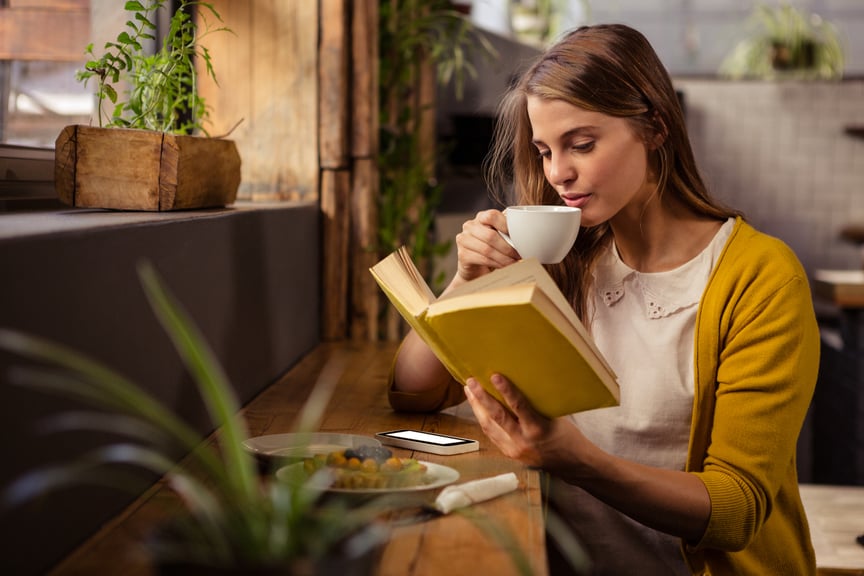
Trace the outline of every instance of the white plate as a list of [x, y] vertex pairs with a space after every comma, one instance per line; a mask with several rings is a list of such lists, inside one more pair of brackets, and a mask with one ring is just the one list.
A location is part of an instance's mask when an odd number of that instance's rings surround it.
[[260, 436], [243, 441], [245, 448], [257, 455], [272, 458], [288, 458], [293, 459], [310, 457], [319, 454], [324, 454], [349, 448], [355, 448], [366, 445], [381, 446], [380, 442], [375, 438], [366, 436], [338, 433], [313, 433], [307, 434], [291, 433]]
[[[423, 461], [419, 462], [427, 467], [426, 483], [414, 486], [395, 488], [373, 488], [359, 489], [337, 488], [327, 488], [328, 492], [336, 493], [369, 495], [391, 493], [420, 492], [440, 488], [456, 482], [460, 478], [460, 473], [456, 470], [447, 466]], [[276, 470], [276, 478], [282, 478], [286, 473], [287, 469], [302, 466], [304, 463], [296, 463]]]

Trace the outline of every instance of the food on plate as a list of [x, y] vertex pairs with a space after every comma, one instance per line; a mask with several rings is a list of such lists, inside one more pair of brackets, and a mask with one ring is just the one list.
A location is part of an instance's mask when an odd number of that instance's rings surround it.
[[387, 489], [419, 486], [428, 482], [427, 467], [416, 459], [395, 457], [390, 449], [380, 446], [362, 446], [331, 452], [327, 454], [320, 454], [304, 459], [304, 468], [309, 475], [325, 468], [333, 474], [332, 488], [345, 489]]

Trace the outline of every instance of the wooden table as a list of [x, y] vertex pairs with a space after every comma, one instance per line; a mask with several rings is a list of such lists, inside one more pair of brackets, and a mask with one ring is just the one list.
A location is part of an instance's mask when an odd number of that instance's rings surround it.
[[819, 576], [864, 576], [864, 547], [856, 542], [856, 537], [864, 532], [864, 486], [842, 486], [811, 484], [801, 484], [800, 491], [807, 515], [816, 556], [818, 572]]
[[817, 270], [814, 275], [814, 289], [817, 295], [822, 296], [835, 305], [842, 308], [864, 308], [864, 270]]
[[840, 329], [844, 348], [851, 351], [860, 351], [864, 346], [864, 270], [817, 270], [814, 276], [814, 291], [816, 295], [826, 300], [839, 311]]
[[[515, 537], [517, 545], [529, 559], [532, 575], [547, 575], [544, 527], [538, 472], [504, 457], [485, 438], [465, 405], [450, 413], [430, 414], [408, 414], [393, 412], [386, 400], [385, 383], [395, 350], [395, 344], [355, 343], [323, 343], [309, 354], [279, 381], [266, 389], [243, 409], [252, 436], [290, 432], [296, 415], [325, 366], [341, 365], [344, 369], [321, 426], [321, 431], [372, 435], [378, 431], [407, 427], [477, 438], [480, 442], [480, 452], [442, 457], [394, 448], [399, 456], [411, 456], [452, 467], [460, 472], [460, 482], [513, 471], [521, 483], [517, 491], [474, 506], [474, 511], [484, 514]], [[467, 519], [456, 514], [397, 528], [384, 550], [377, 573], [381, 576], [462, 575], [488, 574], [505, 575], [518, 573], [512, 559], [513, 550], [492, 541]], [[105, 574], [122, 574], [126, 576], [151, 576], [155, 571], [141, 543], [148, 533], [177, 502], [171, 492], [157, 484], [72, 554], [53, 571], [54, 576]]]

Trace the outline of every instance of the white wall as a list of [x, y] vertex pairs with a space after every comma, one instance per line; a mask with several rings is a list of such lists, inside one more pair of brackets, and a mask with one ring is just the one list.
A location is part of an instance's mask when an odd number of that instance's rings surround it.
[[837, 237], [841, 228], [851, 223], [864, 224], [864, 140], [847, 135], [843, 129], [850, 124], [864, 125], [864, 81], [828, 82], [730, 82], [710, 80], [676, 79], [676, 86], [685, 93], [690, 138], [703, 175], [716, 197], [741, 210], [760, 229], [784, 240], [792, 247], [810, 274], [817, 268], [853, 268], [861, 266], [861, 252], [853, 245]]

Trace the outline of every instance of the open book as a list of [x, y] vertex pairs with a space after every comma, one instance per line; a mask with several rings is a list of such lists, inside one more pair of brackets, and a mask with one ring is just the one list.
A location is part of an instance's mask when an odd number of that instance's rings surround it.
[[536, 259], [526, 259], [473, 280], [437, 299], [417, 269], [406, 249], [402, 247], [371, 268], [371, 273], [395, 307], [458, 381], [463, 384], [473, 376], [496, 398], [501, 399], [489, 380], [493, 372], [502, 374], [518, 387], [538, 411], [549, 418], [618, 404], [619, 392], [616, 376], [594, 344], [588, 332], [551, 277]]

